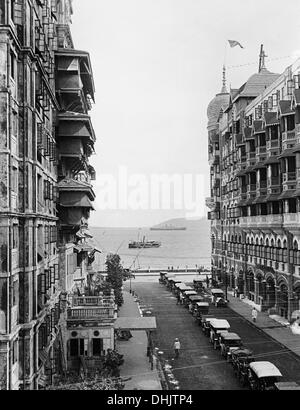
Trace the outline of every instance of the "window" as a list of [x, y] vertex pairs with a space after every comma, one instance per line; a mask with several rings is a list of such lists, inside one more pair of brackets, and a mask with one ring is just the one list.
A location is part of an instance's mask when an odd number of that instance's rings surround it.
[[15, 18], [15, 0], [11, 0], [10, 15], [11, 20], [14, 22]]
[[103, 339], [94, 339], [96, 338], [92, 339], [92, 346], [93, 356], [97, 356], [95, 357], [101, 356], [101, 354], [103, 351]]
[[16, 224], [14, 224], [12, 230], [13, 236], [12, 234], [13, 240], [13, 249], [18, 249], [19, 241], [19, 226]]
[[12, 344], [12, 363], [13, 365], [17, 363], [18, 361], [18, 340], [14, 340]]
[[84, 354], [84, 339], [71, 339], [70, 342], [70, 357], [74, 357], [83, 356]]
[[15, 80], [16, 78], [16, 57], [13, 51], [11, 49], [10, 54], [10, 77]]

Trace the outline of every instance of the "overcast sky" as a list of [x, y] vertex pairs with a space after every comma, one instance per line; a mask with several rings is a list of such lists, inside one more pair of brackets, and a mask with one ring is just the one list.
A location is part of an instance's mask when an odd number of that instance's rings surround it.
[[[253, 0], [249, 1], [233, 0], [74, 0], [74, 12], [72, 30], [75, 48], [90, 51], [96, 87], [96, 103], [92, 112], [93, 123], [97, 136], [96, 155], [90, 159], [97, 171], [97, 175], [110, 174], [117, 178], [120, 165], [128, 168], [128, 174], [143, 174], [147, 180], [153, 174], [203, 174], [208, 181], [206, 113], [208, 103], [220, 89], [226, 41], [230, 39], [239, 41], [246, 49], [228, 48], [226, 61], [228, 84], [235, 88], [241, 86], [258, 68], [259, 45], [263, 43], [268, 57], [267, 67], [270, 71], [280, 73], [295, 60], [298, 54], [300, 35], [300, 0], [289, 0], [284, 3], [277, 0]], [[158, 223], [168, 218], [185, 215], [185, 211], [168, 211], [100, 210], [96, 199], [96, 210], [91, 217], [91, 226], [144, 226]], [[208, 182], [202, 190], [202, 202], [209, 195]], [[95, 180], [95, 192], [100, 192]]]

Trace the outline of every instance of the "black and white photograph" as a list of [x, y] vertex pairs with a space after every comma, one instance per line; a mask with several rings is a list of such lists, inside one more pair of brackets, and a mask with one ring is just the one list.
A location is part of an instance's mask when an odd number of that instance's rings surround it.
[[[93, 403], [118, 408], [168, 407], [199, 408], [201, 392], [220, 391], [300, 391], [300, 0], [250, 0], [0, 0], [0, 391], [101, 391]], [[209, 394], [211, 406], [218, 400]]]

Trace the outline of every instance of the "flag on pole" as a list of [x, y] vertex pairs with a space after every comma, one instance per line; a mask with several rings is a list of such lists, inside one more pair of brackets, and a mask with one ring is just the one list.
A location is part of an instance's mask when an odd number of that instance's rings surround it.
[[245, 48], [237, 41], [233, 40], [228, 40], [229, 43], [231, 48], [238, 46], [242, 47], [240, 48]]

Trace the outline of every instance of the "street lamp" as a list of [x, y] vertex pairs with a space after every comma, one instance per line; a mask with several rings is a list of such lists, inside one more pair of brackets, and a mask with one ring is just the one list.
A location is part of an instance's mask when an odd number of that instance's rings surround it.
[[224, 278], [225, 290], [225, 299], [227, 302], [227, 295], [228, 297], [227, 288], [227, 284], [228, 286], [227, 279], [227, 270], [226, 265], [223, 265], [223, 272], [225, 276]]

